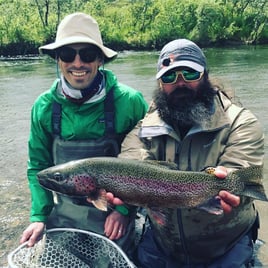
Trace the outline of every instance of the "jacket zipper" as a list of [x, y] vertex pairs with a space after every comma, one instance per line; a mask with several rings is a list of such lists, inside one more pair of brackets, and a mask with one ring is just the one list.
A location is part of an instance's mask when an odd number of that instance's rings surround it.
[[[181, 209], [177, 209], [177, 215], [178, 227], [180, 235], [181, 240], [181, 244], [184, 256], [185, 256], [185, 261], [183, 261], [187, 264], [185, 265], [189, 265], [190, 264], [190, 260], [187, 248], [185, 241], [186, 240], [185, 238], [183, 224], [182, 222]], [[191, 165], [191, 153], [192, 143], [192, 139], [190, 139], [189, 142], [189, 146], [187, 159], [187, 171], [191, 171], [192, 170]]]
[[184, 231], [182, 222], [181, 211], [180, 209], [177, 209], [177, 218], [180, 236], [181, 240], [181, 244], [184, 256], [185, 256], [185, 262], [188, 266], [190, 262], [188, 252], [185, 241]]

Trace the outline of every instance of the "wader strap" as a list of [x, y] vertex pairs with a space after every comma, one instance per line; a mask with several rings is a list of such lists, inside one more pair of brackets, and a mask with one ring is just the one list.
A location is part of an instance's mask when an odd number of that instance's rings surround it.
[[54, 136], [61, 136], [61, 104], [55, 101], [53, 101], [52, 106], [52, 129]]
[[109, 136], [115, 134], [115, 126], [114, 122], [115, 114], [114, 100], [113, 87], [107, 94], [107, 95], [104, 102], [104, 112], [105, 120], [106, 132], [106, 136]]
[[[107, 94], [104, 103], [104, 114], [105, 120], [106, 136], [113, 136], [115, 133], [114, 119], [115, 115], [113, 87]], [[61, 113], [62, 109], [61, 104], [55, 101], [52, 104], [52, 129], [54, 136], [61, 136]]]

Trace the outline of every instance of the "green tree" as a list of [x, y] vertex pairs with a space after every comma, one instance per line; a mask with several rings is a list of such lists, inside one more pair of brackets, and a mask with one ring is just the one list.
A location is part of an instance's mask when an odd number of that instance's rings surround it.
[[195, 26], [189, 35], [190, 39], [197, 40], [204, 45], [208, 45], [217, 41], [225, 40], [225, 23], [223, 11], [221, 7], [214, 1], [207, 1], [199, 4], [198, 9], [197, 7], [195, 17], [197, 18], [197, 22]]
[[268, 15], [268, 0], [187, 0], [181, 1], [171, 0], [58, 0], [0, 0], [0, 55], [14, 54], [37, 53], [38, 46], [53, 41], [55, 37], [57, 27], [60, 21], [64, 16], [73, 12], [80, 11], [90, 14], [98, 21], [105, 44], [116, 49], [159, 49], [170, 40], [178, 38], [188, 38], [203, 45], [222, 44], [234, 41], [240, 43], [255, 43], [268, 42], [268, 29], [267, 25]]

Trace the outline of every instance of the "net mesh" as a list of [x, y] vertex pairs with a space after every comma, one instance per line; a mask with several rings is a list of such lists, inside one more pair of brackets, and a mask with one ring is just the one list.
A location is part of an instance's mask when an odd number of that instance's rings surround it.
[[77, 267], [82, 268], [94, 267], [103, 268], [107, 267], [126, 268], [135, 268], [136, 266], [131, 262], [123, 251], [113, 242], [107, 238], [91, 232], [74, 229], [65, 228], [49, 229], [41, 240], [29, 249], [25, 243], [9, 254], [8, 259], [9, 268], [56, 268], [73, 268]]

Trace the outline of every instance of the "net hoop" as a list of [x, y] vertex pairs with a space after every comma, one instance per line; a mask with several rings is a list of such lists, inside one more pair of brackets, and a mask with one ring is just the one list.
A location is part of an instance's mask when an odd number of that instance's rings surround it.
[[[136, 267], [121, 248], [116, 243], [101, 235], [88, 231], [70, 228], [55, 228], [45, 231], [45, 239], [40, 240], [35, 246], [31, 248], [27, 247], [27, 241], [8, 254], [8, 268], [41, 268], [45, 267], [54, 268], [65, 267], [63, 268], [74, 267], [94, 267], [98, 268], [101, 267], [98, 261], [103, 262], [96, 257], [105, 258], [111, 264], [108, 264], [109, 267], [136, 268]], [[95, 265], [90, 259], [94, 259], [99, 265]], [[88, 261], [84, 264], [86, 257], [90, 257]], [[84, 260], [80, 258], [84, 254], [85, 259]], [[62, 233], [62, 238], [58, 239], [57, 235], [59, 238]], [[68, 247], [62, 249], [61, 246]], [[57, 259], [60, 259], [56, 265]], [[82, 242], [86, 244], [82, 246]]]

